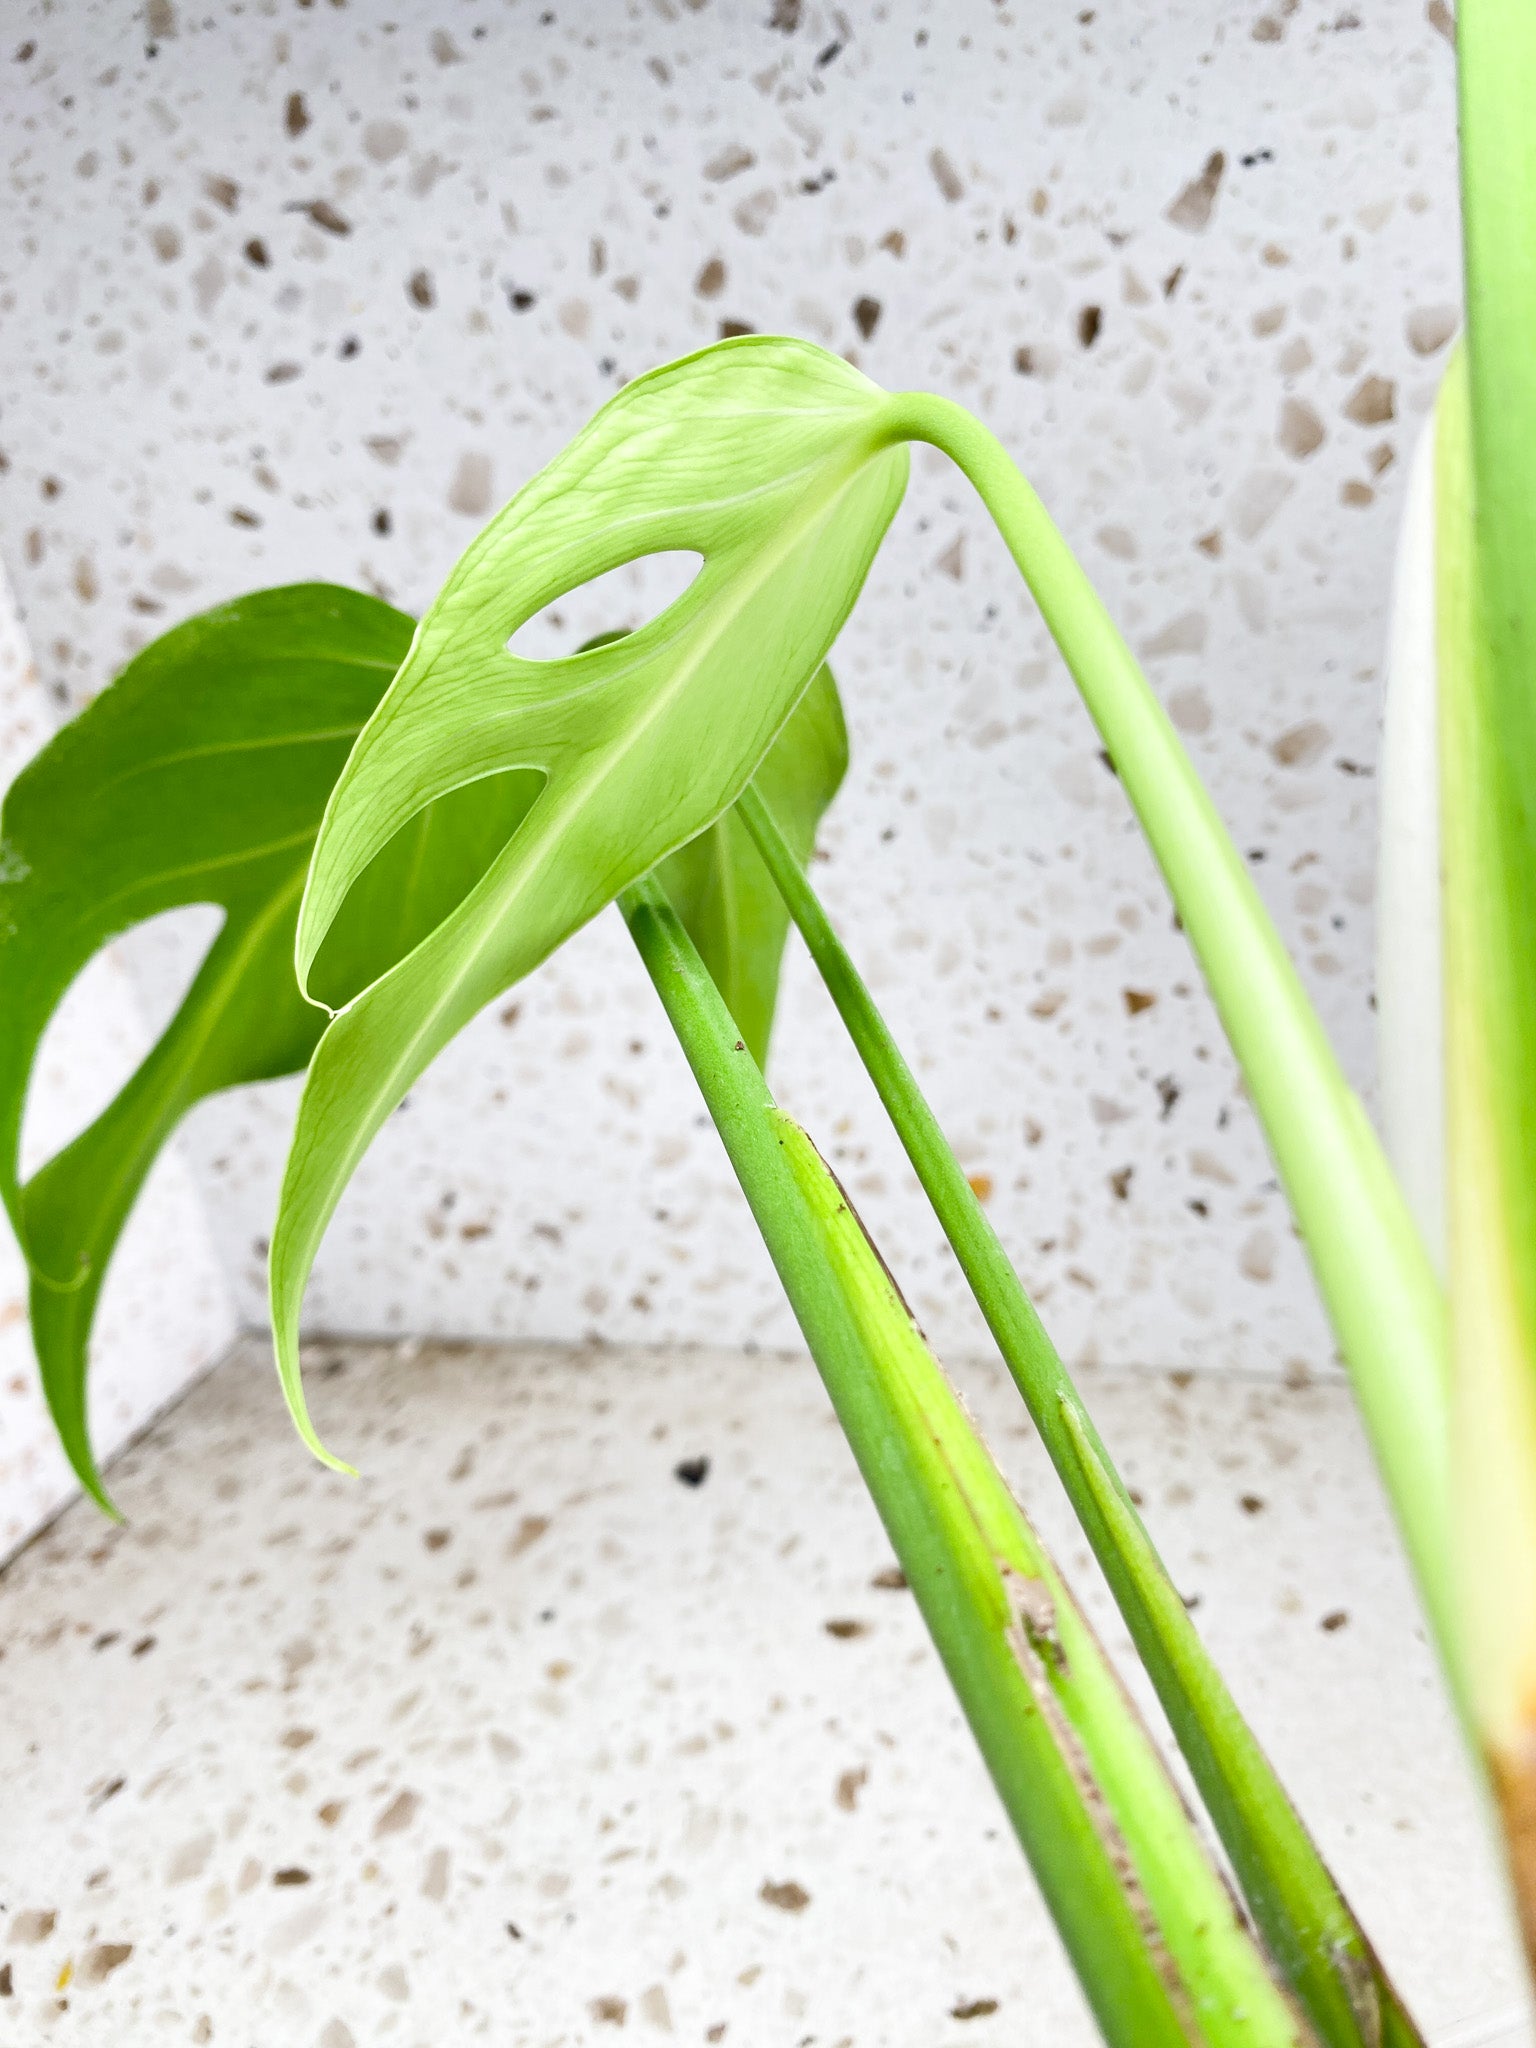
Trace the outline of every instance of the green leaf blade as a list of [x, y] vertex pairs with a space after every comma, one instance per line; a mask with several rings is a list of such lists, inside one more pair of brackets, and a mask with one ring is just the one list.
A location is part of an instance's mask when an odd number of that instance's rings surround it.
[[[298, 911], [315, 835], [336, 775], [410, 644], [412, 621], [375, 599], [321, 584], [258, 593], [187, 621], [152, 644], [20, 774], [0, 810], [0, 1188], [29, 1267], [32, 1331], [45, 1393], [71, 1465], [98, 1502], [109, 1506], [88, 1434], [87, 1375], [91, 1326], [112, 1253], [153, 1162], [186, 1111], [207, 1094], [303, 1069], [322, 1033], [326, 1014], [302, 996], [292, 964]], [[26, 1095], [42, 1034], [77, 973], [114, 937], [154, 915], [200, 902], [218, 905], [224, 922], [166, 1030], [107, 1108], [22, 1185], [19, 1146]], [[508, 776], [481, 783], [420, 814], [384, 849], [348, 895], [317, 970], [317, 988], [341, 1000], [386, 972], [460, 901], [529, 809], [538, 778]]]
[[[33, 1335], [45, 1392], [71, 1466], [97, 1501], [107, 1504], [87, 1428], [86, 1379], [90, 1327], [111, 1254], [154, 1158], [189, 1105], [220, 1087], [288, 1072], [307, 1060], [323, 1020], [303, 999], [291, 971], [291, 945], [309, 850], [327, 794], [352, 742], [406, 647], [410, 623], [376, 601], [325, 586], [298, 586], [225, 605], [163, 635], [21, 772], [0, 809], [0, 992], [0, 1189], [29, 1267]], [[112, 937], [163, 911], [208, 901], [224, 910], [223, 925], [161, 1041], [95, 1122], [21, 1186], [18, 1151], [27, 1089], [43, 1031], [76, 975]]]
[[[309, 1071], [272, 1246], [272, 1315], [284, 1387], [297, 1396], [297, 1322], [305, 1282], [327, 1222], [368, 1142], [431, 1060], [481, 1007], [540, 963], [627, 885], [704, 830], [734, 799], [786, 724], [844, 622], [906, 485], [907, 455], [889, 443], [889, 400], [845, 363], [807, 345], [756, 337], [703, 352], [631, 384], [485, 529], [429, 611], [385, 700], [356, 745], [328, 806], [300, 915], [297, 959], [303, 977], [355, 880], [404, 821], [466, 782], [514, 768], [540, 773], [545, 785], [522, 826], [479, 885], [409, 959], [359, 995], [330, 1026]], [[506, 644], [527, 617], [578, 585], [648, 553], [698, 551], [704, 564], [688, 590], [646, 627], [562, 661], [532, 663], [513, 657]]]

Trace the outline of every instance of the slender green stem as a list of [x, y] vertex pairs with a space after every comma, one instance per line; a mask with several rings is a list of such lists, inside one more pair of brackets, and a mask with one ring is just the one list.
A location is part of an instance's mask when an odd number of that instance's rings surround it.
[[848, 1205], [803, 1133], [780, 1113], [661, 886], [650, 877], [622, 893], [618, 903], [695, 1075], [890, 1538], [1107, 2040], [1131, 2048], [1300, 2044], [1314, 2038], [1269, 1976], [1206, 1856], [1139, 1720], [899, 1300]]
[[995, 437], [964, 409], [942, 398], [909, 393], [896, 406], [892, 436], [931, 442], [957, 462], [981, 495], [1067, 662], [1165, 876], [1243, 1070], [1311, 1258], [1447, 1669], [1458, 1680], [1448, 1496], [1446, 1318], [1440, 1285], [1365, 1112], [1346, 1082], [1324, 1032], [1254, 885], [1179, 739], [1091, 584], [1037, 497]]
[[760, 792], [749, 785], [736, 806], [801, 935], [891, 1120], [1048, 1451], [1119, 1606], [1261, 1930], [1325, 2040], [1342, 2048], [1379, 2040], [1415, 2044], [1419, 2036], [1200, 1638], [1098, 1435], [1082, 1399], [872, 997]]

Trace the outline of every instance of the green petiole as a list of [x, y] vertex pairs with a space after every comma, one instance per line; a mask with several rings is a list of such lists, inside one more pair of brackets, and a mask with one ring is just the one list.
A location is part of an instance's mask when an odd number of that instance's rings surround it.
[[1419, 2035], [1188, 1616], [1070, 1376], [880, 1012], [759, 791], [750, 785], [736, 805], [854, 1043], [1072, 1502], [1230, 1858], [1256, 1921], [1325, 2041], [1343, 2048], [1366, 2042], [1419, 2043]]
[[1242, 1068], [1311, 1258], [1448, 1672], [1457, 1683], [1459, 1648], [1451, 1570], [1446, 1312], [1442, 1289], [1365, 1111], [1345, 1080], [1324, 1030], [1246, 869], [1171, 724], [1085, 573], [1038, 498], [996, 438], [963, 408], [941, 397], [909, 393], [894, 402], [893, 437], [926, 441], [950, 455], [975, 486], [1014, 558], [1081, 692], [1160, 865]]
[[891, 1540], [1106, 2038], [1118, 2048], [1204, 2043], [1213, 2048], [1275, 2048], [1316, 2038], [1269, 1974], [1128, 1699], [911, 1320], [841, 1191], [804, 1134], [780, 1112], [662, 888], [650, 877], [621, 892], [619, 904], [703, 1094]]

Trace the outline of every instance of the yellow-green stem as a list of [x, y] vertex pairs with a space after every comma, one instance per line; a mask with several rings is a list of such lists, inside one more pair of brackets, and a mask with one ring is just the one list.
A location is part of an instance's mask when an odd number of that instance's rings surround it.
[[976, 486], [1066, 659], [1164, 874], [1241, 1066], [1308, 1248], [1447, 1668], [1456, 1676], [1458, 1643], [1450, 1565], [1445, 1307], [1439, 1283], [1370, 1123], [1342, 1074], [1322, 1027], [1240, 857], [1168, 719], [1094, 589], [1038, 498], [994, 436], [962, 408], [942, 398], [909, 393], [897, 403], [891, 433], [930, 442], [951, 456]]

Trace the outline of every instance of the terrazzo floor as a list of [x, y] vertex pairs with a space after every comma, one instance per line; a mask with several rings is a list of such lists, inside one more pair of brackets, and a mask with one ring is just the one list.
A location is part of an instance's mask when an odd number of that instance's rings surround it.
[[[478, 2041], [539, 2048], [631, 2038], [786, 2048], [1074, 2048], [1094, 2036], [906, 1593], [881, 1583], [892, 1557], [808, 1363], [791, 1355], [326, 1343], [310, 1348], [309, 1376], [321, 1431], [363, 1471], [350, 1483], [310, 1462], [287, 1426], [263, 1343], [248, 1339], [111, 1469], [126, 1527], [75, 1505], [0, 1575], [0, 2043], [217, 2044], [217, 2048], [442, 2048]], [[1147, 1373], [1088, 1373], [1084, 1389], [1218, 1655], [1438, 2048], [1491, 2048], [1527, 2039], [1521, 1981], [1472, 1790], [1343, 1388]], [[1115, 1646], [1123, 1640], [1084, 1564], [1038, 1445], [1000, 1373], [961, 1373], [967, 1396]]]

